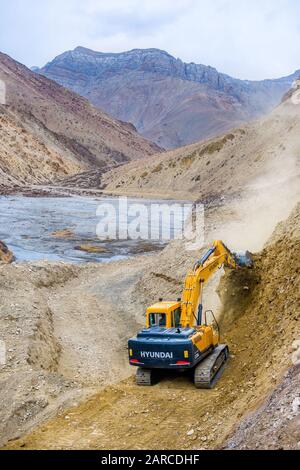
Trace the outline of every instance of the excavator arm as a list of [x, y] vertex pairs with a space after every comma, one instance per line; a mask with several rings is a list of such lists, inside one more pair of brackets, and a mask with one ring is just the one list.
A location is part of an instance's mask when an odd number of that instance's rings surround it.
[[245, 255], [236, 255], [229, 250], [222, 241], [216, 240], [213, 245], [200, 260], [196, 262], [192, 271], [187, 274], [184, 285], [184, 289], [182, 295], [182, 302], [181, 325], [184, 328], [198, 326], [202, 325], [202, 313], [203, 309], [202, 300], [203, 286], [217, 270], [224, 266], [229, 267], [234, 269], [240, 266], [245, 266], [249, 267], [252, 263], [249, 253]]

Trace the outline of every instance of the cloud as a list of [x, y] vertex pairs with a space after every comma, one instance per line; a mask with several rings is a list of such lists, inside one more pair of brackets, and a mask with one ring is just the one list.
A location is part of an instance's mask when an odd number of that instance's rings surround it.
[[[148, 1], [144, 1], [141, 9], [141, 2], [137, 0], [120, 1], [116, 0], [113, 4], [106, 3], [101, 6], [97, 1], [91, 12], [93, 19], [92, 29], [88, 33], [95, 38], [100, 32], [110, 37], [121, 33], [131, 38], [138, 39], [145, 36], [154, 34], [160, 31], [171, 23], [176, 22], [186, 9], [187, 5], [193, 3], [185, 0], [170, 1], [160, 2], [156, 0]], [[96, 2], [88, 2], [93, 4]]]
[[209, 0], [136, 0], [59, 0], [12, 0], [8, 1], [0, 0], [0, 49], [28, 65], [42, 65], [60, 53], [80, 45], [104, 52], [117, 52], [135, 48], [154, 47], [166, 50], [172, 54], [185, 60], [212, 65], [225, 73], [242, 78], [255, 79], [283, 76], [300, 68], [300, 2], [296, 0]]

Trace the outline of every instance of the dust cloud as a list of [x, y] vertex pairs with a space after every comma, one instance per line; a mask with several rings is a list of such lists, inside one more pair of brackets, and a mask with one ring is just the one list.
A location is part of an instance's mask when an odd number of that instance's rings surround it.
[[226, 208], [227, 214], [227, 220], [222, 224], [222, 218], [215, 229], [209, 237], [222, 239], [233, 251], [243, 251], [248, 250], [252, 252], [260, 251], [271, 236], [277, 224], [288, 217], [300, 198], [300, 183], [299, 160], [296, 156], [292, 155], [289, 159], [274, 161], [267, 166], [263, 174], [250, 183], [243, 192], [240, 198], [230, 202]]
[[[279, 155], [265, 166], [265, 169], [258, 178], [249, 183], [239, 198], [232, 200], [212, 214], [215, 223], [212, 229], [208, 229], [206, 235], [206, 244], [210, 245], [215, 238], [224, 241], [231, 251], [238, 252], [249, 251], [253, 253], [261, 251], [270, 239], [278, 223], [287, 219], [300, 199], [300, 183], [299, 158], [293, 153], [289, 158], [281, 159]], [[221, 269], [206, 285], [204, 295], [204, 308], [212, 309], [219, 320], [222, 313], [222, 304], [218, 292], [219, 285], [225, 270]]]

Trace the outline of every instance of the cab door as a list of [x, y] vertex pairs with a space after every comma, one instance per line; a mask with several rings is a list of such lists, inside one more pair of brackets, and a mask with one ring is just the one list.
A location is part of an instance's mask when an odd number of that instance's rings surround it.
[[179, 307], [171, 312], [171, 327], [174, 328], [180, 328], [181, 326], [181, 308]]

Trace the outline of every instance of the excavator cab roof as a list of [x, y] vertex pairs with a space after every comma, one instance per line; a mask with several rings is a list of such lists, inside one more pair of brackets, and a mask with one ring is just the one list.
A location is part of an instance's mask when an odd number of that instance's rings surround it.
[[147, 309], [147, 313], [167, 313], [172, 311], [176, 309], [181, 307], [181, 302], [173, 302], [169, 301], [171, 302], [159, 302], [151, 306]]
[[147, 328], [154, 327], [169, 328], [179, 326], [180, 322], [181, 310], [181, 302], [165, 302], [161, 301], [149, 307], [146, 312], [146, 324]]

